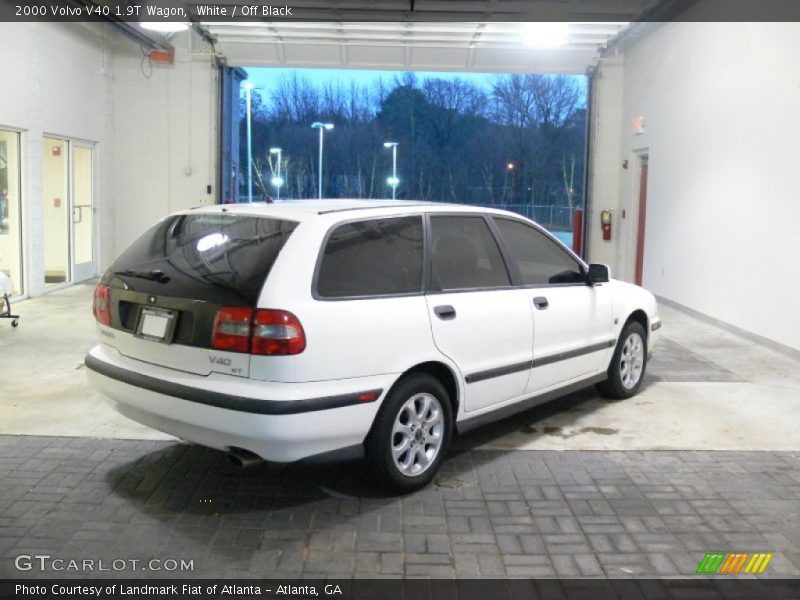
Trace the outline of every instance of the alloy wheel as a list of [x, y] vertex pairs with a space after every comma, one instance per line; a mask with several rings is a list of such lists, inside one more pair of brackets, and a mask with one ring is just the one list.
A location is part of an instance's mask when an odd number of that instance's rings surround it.
[[639, 333], [634, 332], [630, 334], [624, 343], [620, 359], [620, 378], [624, 387], [629, 390], [634, 388], [638, 384], [643, 372], [644, 360], [644, 344], [642, 338]]
[[443, 411], [440, 402], [434, 395], [427, 393], [418, 393], [409, 398], [399, 410], [392, 428], [391, 443], [392, 458], [397, 469], [406, 476], [417, 476], [426, 471], [436, 459], [442, 447], [445, 431]]

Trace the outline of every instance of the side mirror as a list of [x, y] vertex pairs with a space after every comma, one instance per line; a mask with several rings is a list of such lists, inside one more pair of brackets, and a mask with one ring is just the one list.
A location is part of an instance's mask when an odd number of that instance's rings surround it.
[[599, 284], [608, 282], [610, 278], [608, 265], [603, 264], [590, 264], [587, 276], [587, 281], [589, 285]]

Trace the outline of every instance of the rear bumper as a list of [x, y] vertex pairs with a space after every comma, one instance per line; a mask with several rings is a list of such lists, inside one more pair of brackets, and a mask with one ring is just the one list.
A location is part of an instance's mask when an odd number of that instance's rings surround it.
[[[385, 393], [396, 379], [394, 375], [310, 383], [287, 383], [267, 382], [220, 374], [200, 376], [160, 367], [122, 356], [113, 348], [99, 344], [85, 358], [89, 382], [108, 397], [113, 408], [125, 416], [143, 424], [183, 439], [222, 450], [233, 447], [246, 449], [269, 461], [290, 462], [325, 455], [349, 454], [363, 444]], [[364, 401], [365, 393], [367, 398], [378, 395], [375, 401]]]

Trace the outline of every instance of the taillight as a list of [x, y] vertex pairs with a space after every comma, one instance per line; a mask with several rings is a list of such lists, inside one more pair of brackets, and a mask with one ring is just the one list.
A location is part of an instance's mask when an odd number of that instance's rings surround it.
[[239, 307], [222, 307], [215, 318], [212, 346], [216, 349], [258, 355], [295, 355], [304, 351], [306, 344], [305, 334], [302, 325], [295, 315], [287, 311], [270, 309], [254, 309]]
[[102, 324], [107, 325], [111, 325], [111, 310], [109, 298], [109, 287], [104, 284], [98, 284], [95, 288], [93, 296], [93, 313], [97, 321]]
[[244, 353], [250, 352], [250, 338], [253, 310], [249, 308], [237, 307], [222, 307], [217, 313], [214, 325], [212, 345], [215, 349]]
[[304, 351], [306, 344], [305, 334], [302, 325], [295, 315], [287, 311], [270, 309], [256, 310], [253, 322], [251, 353], [261, 355], [295, 355]]

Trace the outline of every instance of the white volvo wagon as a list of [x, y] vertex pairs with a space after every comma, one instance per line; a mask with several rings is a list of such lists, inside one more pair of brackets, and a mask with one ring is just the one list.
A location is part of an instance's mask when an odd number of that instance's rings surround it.
[[484, 208], [428, 203], [347, 200], [218, 206], [173, 214], [150, 229], [117, 258], [94, 291], [94, 311], [101, 341], [85, 358], [90, 380], [124, 416], [186, 440], [228, 452], [235, 462], [350, 459], [365, 456], [377, 476], [395, 489], [410, 490], [426, 485], [439, 469], [453, 435], [595, 383], [604, 395], [623, 399], [639, 391], [660, 323], [654, 295], [636, 286], [610, 279], [605, 265], [587, 265], [537, 224], [510, 213]]

